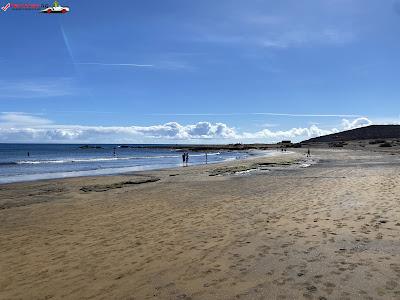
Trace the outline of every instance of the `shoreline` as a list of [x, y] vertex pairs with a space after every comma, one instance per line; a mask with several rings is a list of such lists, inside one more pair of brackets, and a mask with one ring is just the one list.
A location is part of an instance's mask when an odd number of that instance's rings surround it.
[[[153, 171], [166, 169], [177, 168], [182, 164], [177, 162], [175, 165], [162, 166], [159, 164], [138, 166], [124, 167], [102, 168], [90, 170], [56, 172], [36, 174], [25, 174], [9, 176], [12, 178], [7, 181], [8, 177], [4, 177], [4, 182], [0, 182], [0, 185], [22, 182], [30, 182], [46, 180], [69, 178], [86, 177], [108, 176], [119, 175], [135, 172]], [[241, 161], [254, 157], [273, 156], [276, 154], [273, 150], [259, 150], [252, 149], [248, 150], [238, 150], [241, 152], [249, 155], [248, 157], [235, 160]], [[223, 161], [209, 161], [208, 164], [217, 164], [232, 161], [228, 158]], [[191, 163], [191, 166], [198, 166], [206, 163]], [[123, 156], [121, 159], [125, 159]]]
[[[15, 189], [28, 190], [45, 187], [49, 185], [55, 186], [54, 190], [63, 191], [79, 191], [88, 187], [86, 186], [107, 186], [115, 184], [123, 186], [126, 185], [140, 185], [148, 181], [142, 182], [142, 178], [157, 178], [158, 180], [167, 181], [171, 178], [179, 175], [190, 174], [194, 176], [201, 174], [211, 177], [228, 175], [252, 169], [258, 164], [270, 164], [270, 168], [287, 167], [288, 162], [295, 164], [297, 160], [301, 159], [302, 155], [295, 152], [277, 152], [270, 155], [250, 156], [244, 159], [234, 160], [228, 160], [220, 162], [206, 164], [190, 165], [187, 167], [176, 167], [126, 172], [115, 174], [102, 175], [80, 176], [60, 178], [52, 178], [27, 181], [6, 183], [0, 184], [0, 210], [6, 208], [21, 206], [25, 206], [25, 201], [3, 201], [9, 199], [6, 197], [2, 197], [1, 191], [10, 190], [9, 198], [20, 198], [18, 197], [11, 197]], [[38, 199], [32, 197], [31, 201], [27, 201], [28, 204], [45, 202], [42, 197]], [[41, 197], [44, 193], [38, 193]], [[36, 195], [31, 193], [30, 196]], [[51, 191], [54, 189], [47, 189]]]
[[[103, 144], [91, 144], [80, 146], [82, 144], [71, 144], [82, 149], [92, 149], [103, 148], [98, 145], [117, 146], [122, 148], [143, 149], [163, 149], [176, 151], [179, 157], [180, 151], [189, 151], [207, 154], [207, 151], [223, 151], [227, 153], [234, 152], [250, 153], [253, 151], [275, 153], [283, 149], [296, 152], [305, 152], [308, 148], [313, 149], [329, 149], [333, 151], [342, 149], [346, 150], [363, 151], [369, 151], [379, 153], [386, 153], [391, 155], [395, 155], [400, 152], [400, 144], [387, 148], [383, 148], [377, 143], [373, 143], [369, 140], [362, 140], [353, 142], [349, 141], [334, 147], [328, 143], [316, 143], [290, 144], [286, 145], [282, 144], [241, 144], [183, 145], [156, 145], [143, 145]], [[41, 180], [45, 180], [80, 177], [103, 176], [110, 176], [134, 172], [157, 170], [179, 167], [182, 164], [179, 162], [175, 164], [171, 163], [167, 167], [160, 164], [146, 164], [141, 166], [109, 167], [105, 166], [97, 169], [69, 171], [52, 172], [48, 172], [32, 174], [23, 174], [11, 175], [12, 179], [6, 178], [4, 181], [0, 182], [0, 186], [6, 184], [21, 182], [29, 182]], [[111, 157], [104, 160], [127, 160], [135, 158], [123, 157]], [[24, 160], [22, 163], [14, 162], [2, 163], [15, 165], [24, 164]], [[213, 162], [209, 161], [209, 165], [222, 162]], [[202, 163], [191, 164], [193, 165], [201, 165]], [[75, 163], [72, 158], [70, 163]], [[31, 144], [22, 144], [26, 146]], [[56, 144], [60, 146], [65, 144]], [[98, 157], [93, 160], [98, 160]]]

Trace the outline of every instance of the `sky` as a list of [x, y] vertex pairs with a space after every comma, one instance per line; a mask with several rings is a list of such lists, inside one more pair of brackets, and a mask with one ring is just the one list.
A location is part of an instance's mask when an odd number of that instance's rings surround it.
[[[185, 0], [141, 1], [67, 1], [60, 1], [60, 5], [69, 7], [71, 12], [64, 14], [42, 14], [37, 11], [7, 9], [0, 12], [1, 37], [0, 44], [0, 142], [61, 143], [187, 143], [275, 142], [284, 139], [299, 141], [317, 136], [373, 124], [400, 124], [400, 0], [295, 0], [265, 1], [251, 0], [189, 1]], [[43, 3], [34, 1], [16, 3]]]

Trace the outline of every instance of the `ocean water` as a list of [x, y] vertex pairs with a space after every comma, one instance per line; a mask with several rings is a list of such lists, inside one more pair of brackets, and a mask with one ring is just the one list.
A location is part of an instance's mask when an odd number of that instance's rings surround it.
[[[6, 183], [44, 179], [82, 176], [103, 175], [108, 175], [134, 171], [157, 169], [182, 166], [182, 153], [178, 150], [174, 150], [162, 148], [122, 148], [117, 145], [95, 145], [102, 147], [97, 149], [90, 148], [86, 149], [80, 149], [82, 145], [72, 144], [0, 144], [0, 183]], [[269, 154], [265, 151], [251, 151], [247, 152], [239, 151], [216, 151], [208, 153], [208, 163], [214, 163], [229, 160], [243, 159], [251, 155], [264, 155]], [[197, 152], [189, 152], [189, 165], [205, 164], [205, 153]], [[114, 157], [114, 148], [116, 149]]]

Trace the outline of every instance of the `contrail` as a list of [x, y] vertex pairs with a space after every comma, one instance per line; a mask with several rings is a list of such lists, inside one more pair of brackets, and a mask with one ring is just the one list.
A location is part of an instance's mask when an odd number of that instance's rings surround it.
[[154, 67], [154, 65], [150, 64], [143, 64], [125, 63], [107, 63], [89, 62], [78, 62], [75, 64], [82, 65], [91, 65], [108, 66], [118, 66], [135, 67]]
[[69, 42], [62, 25], [60, 25], [61, 32], [64, 40], [65, 45], [70, 56], [71, 60], [73, 63], [74, 64], [75, 64], [75, 60], [70, 46]]
[[157, 116], [230, 116], [253, 115], [263, 115], [276, 116], [299, 117], [363, 117], [362, 115], [352, 114], [299, 114], [283, 113], [261, 112], [254, 112], [250, 113], [158, 113], [148, 114], [146, 115]]
[[[82, 75], [78, 69], [73, 53], [71, 49], [69, 41], [62, 25], [60, 25], [60, 27], [63, 38], [67, 51], [68, 52], [76, 74], [82, 81], [83, 76]], [[89, 95], [92, 100], [93, 98], [93, 94], [91, 89], [87, 89]]]
[[[298, 114], [280, 113], [258, 112], [253, 113], [175, 113], [177, 114], [171, 113], [153, 113], [147, 114], [133, 113], [130, 115], [143, 116], [235, 116], [256, 115], [265, 115], [276, 116], [299, 117], [341, 117], [354, 118], [367, 117], [367, 116], [352, 114]], [[85, 110], [81, 111], [77, 110], [73, 110], [69, 111], [65, 110], [66, 111], [52, 111], [52, 113], [82, 113], [105, 114], [119, 114], [119, 112], [113, 111], [95, 111]]]
[[151, 64], [143, 64], [123, 63], [108, 63], [88, 62], [76, 62], [72, 51], [70, 45], [69, 41], [65, 32], [62, 25], [60, 25], [61, 31], [65, 45], [66, 47], [72, 62], [75, 65], [90, 65], [109, 66], [118, 66], [137, 67], [153, 67], [153, 65]]

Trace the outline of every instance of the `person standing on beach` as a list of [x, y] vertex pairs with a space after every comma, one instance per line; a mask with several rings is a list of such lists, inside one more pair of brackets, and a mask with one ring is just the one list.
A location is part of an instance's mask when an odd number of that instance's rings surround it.
[[206, 151], [205, 156], [206, 165], [208, 162], [208, 156]]
[[308, 147], [307, 153], [307, 157], [311, 157], [310, 153], [310, 149]]
[[185, 158], [186, 162], [186, 166], [188, 166], [189, 157], [189, 153], [187, 151], [186, 154], [186, 160]]
[[184, 153], [186, 152], [182, 153], [182, 157], [183, 167], [185, 166], [186, 157], [186, 153]]

